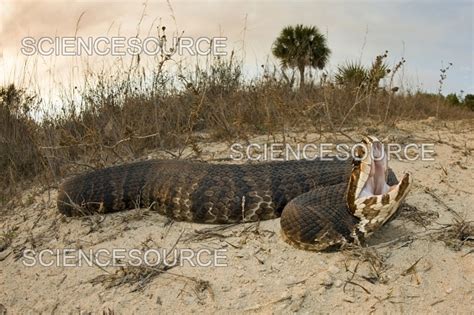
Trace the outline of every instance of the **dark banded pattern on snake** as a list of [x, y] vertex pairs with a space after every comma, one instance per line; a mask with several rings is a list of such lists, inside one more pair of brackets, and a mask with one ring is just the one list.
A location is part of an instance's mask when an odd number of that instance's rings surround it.
[[[140, 207], [149, 207], [170, 218], [181, 221], [224, 224], [272, 219], [281, 217], [281, 224], [284, 236], [293, 244], [302, 248], [320, 250], [331, 246], [353, 241], [357, 234], [356, 228], [360, 220], [351, 210], [348, 204], [349, 183], [357, 164], [350, 160], [317, 160], [310, 161], [306, 160], [249, 164], [212, 164], [201, 162], [178, 160], [149, 160], [101, 169], [74, 177], [64, 182], [59, 189], [58, 208], [61, 213], [70, 216], [112, 212]], [[389, 169], [388, 184], [393, 185], [397, 183], [395, 176]]]

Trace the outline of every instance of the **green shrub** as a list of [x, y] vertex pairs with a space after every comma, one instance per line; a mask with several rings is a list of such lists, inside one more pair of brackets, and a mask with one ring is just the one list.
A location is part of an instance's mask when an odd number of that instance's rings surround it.
[[474, 111], [474, 95], [472, 94], [467, 94], [464, 99], [463, 104], [464, 106], [473, 111]]
[[446, 100], [449, 104], [454, 105], [460, 105], [460, 102], [456, 94], [452, 93], [446, 96]]
[[369, 71], [359, 62], [348, 62], [343, 65], [337, 67], [337, 72], [335, 78], [337, 84], [353, 88], [362, 86], [368, 79], [368, 75]]

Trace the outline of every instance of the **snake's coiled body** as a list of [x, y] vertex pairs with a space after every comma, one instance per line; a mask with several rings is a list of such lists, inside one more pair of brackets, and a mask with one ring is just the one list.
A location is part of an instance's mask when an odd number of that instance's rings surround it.
[[[236, 165], [226, 164], [214, 164], [177, 160], [152, 160], [111, 167], [80, 175], [65, 182], [59, 189], [58, 204], [59, 211], [67, 216], [110, 212], [141, 207], [149, 207], [155, 209], [160, 213], [176, 220], [207, 223], [231, 223], [257, 221], [281, 217], [281, 224], [284, 236], [294, 245], [308, 249], [324, 249], [333, 245], [353, 241], [356, 236], [356, 226], [361, 221], [348, 206], [348, 197], [350, 180], [354, 175], [354, 163], [350, 160], [338, 160], [291, 161]], [[393, 172], [389, 171], [388, 184], [395, 185], [397, 181]]]
[[97, 171], [80, 175], [62, 185], [58, 204], [60, 212], [70, 216], [98, 212], [109, 212], [140, 207], [147, 207], [151, 205], [161, 213], [177, 220], [207, 223], [232, 223], [270, 219], [279, 217], [285, 205], [294, 198], [317, 187], [325, 187], [346, 182], [351, 172], [351, 163], [346, 161], [294, 161], [239, 165], [223, 164], [214, 164], [176, 160], [150, 160], [102, 169]]

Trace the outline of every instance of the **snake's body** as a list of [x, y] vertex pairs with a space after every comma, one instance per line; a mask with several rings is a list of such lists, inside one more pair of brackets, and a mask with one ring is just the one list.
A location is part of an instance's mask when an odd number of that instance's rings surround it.
[[[80, 175], [68, 180], [60, 187], [58, 199], [58, 208], [64, 215], [79, 215], [110, 212], [141, 207], [149, 207], [155, 209], [160, 213], [176, 220], [206, 223], [237, 223], [271, 219], [280, 217], [284, 236], [294, 245], [307, 249], [322, 249], [354, 240], [356, 234], [355, 227], [361, 221], [348, 206], [347, 195], [350, 190], [350, 180], [354, 173], [354, 163], [350, 160], [324, 160], [319, 159], [311, 161], [306, 160], [249, 164], [214, 164], [177, 160], [152, 160], [111, 167]], [[394, 175], [390, 170], [388, 180], [391, 185], [398, 183]]]

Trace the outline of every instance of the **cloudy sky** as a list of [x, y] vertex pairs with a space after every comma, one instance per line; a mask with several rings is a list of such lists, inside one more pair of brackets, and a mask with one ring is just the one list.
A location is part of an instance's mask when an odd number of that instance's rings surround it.
[[[328, 71], [334, 71], [337, 65], [349, 60], [359, 60], [368, 65], [377, 54], [389, 51], [388, 62], [393, 65], [403, 57], [407, 60], [402, 76], [406, 87], [414, 89], [419, 88], [432, 92], [437, 92], [440, 68], [452, 62], [453, 66], [449, 71], [442, 93], [465, 91], [474, 94], [473, 53], [473, 1], [402, 1], [395, 0], [361, 1], [357, 0], [309, 1], [271, 1], [267, 0], [239, 1], [196, 0], [192, 1], [148, 1], [143, 20], [139, 23], [144, 9], [143, 1], [126, 0], [120, 1], [94, 1], [90, 0], [76, 1], [47, 0], [23, 1], [0, 0], [0, 80], [10, 81], [22, 75], [25, 59], [20, 53], [20, 40], [26, 36], [37, 38], [44, 36], [72, 36], [76, 33], [81, 36], [134, 36], [140, 23], [140, 35], [147, 34], [150, 29], [154, 31], [157, 24], [166, 25], [169, 29], [183, 31], [188, 36], [227, 36], [229, 46], [245, 53], [245, 70], [249, 75], [258, 73], [260, 64], [276, 62], [270, 52], [272, 43], [282, 27], [299, 23], [317, 26], [328, 38], [328, 44], [332, 51]], [[72, 64], [70, 59], [58, 57], [55, 62], [41, 57], [34, 67], [28, 65], [28, 73], [36, 78], [44, 78], [48, 75], [60, 77], [59, 73], [70, 70]]]

